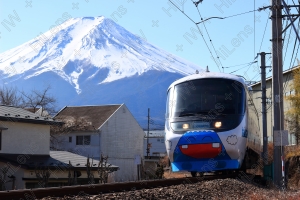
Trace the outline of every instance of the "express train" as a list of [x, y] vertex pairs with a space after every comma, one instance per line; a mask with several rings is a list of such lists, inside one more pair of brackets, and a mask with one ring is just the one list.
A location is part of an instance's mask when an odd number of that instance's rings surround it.
[[222, 171], [230, 171], [234, 170], [245, 169], [257, 160], [262, 148], [262, 141], [260, 135], [260, 129], [258, 119], [258, 113], [254, 106], [250, 91], [243, 78], [231, 74], [207, 72], [198, 73], [182, 78], [172, 83], [169, 87], [167, 93], [167, 98], [165, 128], [165, 143], [167, 152], [173, 172], [182, 171], [190, 171], [193, 177], [198, 173]]

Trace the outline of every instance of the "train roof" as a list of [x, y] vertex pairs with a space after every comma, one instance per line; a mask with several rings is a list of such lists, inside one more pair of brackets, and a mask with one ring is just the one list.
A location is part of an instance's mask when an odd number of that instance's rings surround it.
[[238, 76], [230, 74], [217, 72], [208, 72], [202, 71], [204, 72], [200, 72], [197, 74], [193, 74], [182, 78], [177, 80], [170, 85], [168, 89], [169, 89], [175, 85], [177, 85], [177, 84], [191, 80], [201, 79], [210, 78], [221, 78], [233, 80], [240, 82], [243, 84], [245, 84], [245, 83], [244, 79]]

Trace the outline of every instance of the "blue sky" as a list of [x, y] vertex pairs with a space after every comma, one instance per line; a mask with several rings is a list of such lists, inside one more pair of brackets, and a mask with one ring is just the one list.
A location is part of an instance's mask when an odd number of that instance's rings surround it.
[[[112, 1], [104, 0], [38, 0], [0, 0], [0, 53], [4, 52], [28, 41], [49, 30], [62, 16], [65, 13], [73, 17], [102, 16], [113, 19], [114, 21], [133, 33], [142, 36], [149, 42], [169, 52], [196, 64], [201, 68], [208, 66], [211, 71], [223, 71], [229, 73], [238, 70], [234, 73], [244, 76], [248, 80], [260, 80], [258, 68], [260, 61], [252, 65], [244, 64], [253, 62], [256, 54], [262, 51], [270, 52], [271, 42], [271, 21], [269, 18], [269, 10], [250, 12], [246, 14], [240, 14], [269, 5], [269, 0], [204, 0], [198, 5], [199, 13], [191, 0], [173, 0], [173, 2], [191, 18], [191, 20], [175, 7], [167, 0], [116, 0]], [[295, 35], [293, 31], [290, 36], [290, 43], [287, 47], [287, 55], [284, 64], [284, 69], [290, 68], [291, 56]], [[214, 18], [198, 25], [204, 37], [194, 31], [198, 31], [197, 27], [192, 21], [197, 22], [201, 22], [200, 13], [203, 19], [211, 17], [222, 17], [226, 19], [218, 19]], [[269, 55], [267, 58], [267, 65], [271, 65]], [[293, 57], [292, 64], [296, 60]], [[13, 24], [9, 19], [13, 19]], [[272, 75], [269, 71], [268, 76]], [[218, 53], [219, 59], [216, 58]]]

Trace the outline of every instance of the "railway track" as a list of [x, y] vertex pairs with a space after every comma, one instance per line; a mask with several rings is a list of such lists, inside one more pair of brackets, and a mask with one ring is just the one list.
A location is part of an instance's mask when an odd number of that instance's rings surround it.
[[107, 193], [121, 192], [128, 191], [144, 189], [149, 189], [161, 187], [165, 187], [175, 185], [186, 184], [190, 184], [208, 180], [220, 179], [231, 178], [235, 177], [237, 175], [232, 174], [228, 175], [208, 175], [201, 177], [196, 177], [176, 178], [172, 179], [152, 180], [133, 182], [114, 183], [108, 184], [95, 184], [76, 186], [69, 186], [48, 188], [30, 189], [20, 190], [0, 191], [0, 199], [38, 199], [50, 196], [51, 197], [58, 197], [84, 195], [95, 195]]

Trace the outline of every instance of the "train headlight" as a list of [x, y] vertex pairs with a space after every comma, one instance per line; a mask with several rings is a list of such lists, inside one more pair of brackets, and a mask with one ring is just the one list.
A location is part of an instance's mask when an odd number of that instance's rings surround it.
[[182, 123], [182, 128], [185, 129], [189, 129], [190, 127], [188, 123], [184, 123], [183, 125]]
[[173, 131], [186, 131], [191, 129], [192, 127], [192, 123], [188, 122], [173, 122], [172, 124], [171, 122], [171, 127]]
[[170, 123], [172, 131], [180, 131], [197, 130], [204, 130], [211, 129], [210, 124], [210, 122], [200, 121], [185, 122], [187, 121], [183, 122], [174, 122]]
[[214, 125], [215, 127], [216, 128], [220, 128], [222, 126], [222, 122], [218, 121], [217, 122], [216, 121]]

